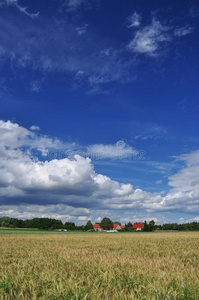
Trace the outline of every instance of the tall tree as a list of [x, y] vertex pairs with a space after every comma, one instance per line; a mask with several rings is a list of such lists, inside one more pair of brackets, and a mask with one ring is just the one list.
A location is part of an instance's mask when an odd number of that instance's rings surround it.
[[149, 228], [147, 223], [146, 220], [145, 220], [143, 228], [143, 231], [149, 231]]
[[125, 227], [132, 228], [133, 224], [131, 222], [127, 222], [129, 223], [125, 224]]
[[100, 224], [101, 228], [105, 229], [106, 230], [114, 229], [113, 228], [113, 223], [110, 219], [105, 217], [106, 218], [103, 218]]
[[93, 229], [93, 225], [91, 221], [92, 220], [88, 220], [86, 225], [84, 229], [86, 230], [90, 230]]
[[155, 221], [153, 220], [152, 219], [149, 223], [148, 228], [149, 226], [149, 231], [153, 231], [155, 228]]

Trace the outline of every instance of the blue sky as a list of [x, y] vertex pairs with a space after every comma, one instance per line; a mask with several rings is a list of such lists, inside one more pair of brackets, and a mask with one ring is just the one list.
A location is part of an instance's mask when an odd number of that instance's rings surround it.
[[155, 219], [156, 223], [199, 221], [199, 152], [198, 121], [199, 105], [198, 100], [199, 82], [199, 7], [197, 1], [189, 1], [89, 0], [54, 0], [44, 1], [0, 0], [0, 196], [0, 214], [21, 218], [44, 217], [51, 217], [83, 224], [89, 219], [95, 222], [106, 216], [115, 221], [119, 219], [122, 223]]

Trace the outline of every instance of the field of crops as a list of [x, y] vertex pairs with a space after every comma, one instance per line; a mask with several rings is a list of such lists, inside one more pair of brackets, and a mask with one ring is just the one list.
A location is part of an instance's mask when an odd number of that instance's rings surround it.
[[130, 234], [71, 234], [0, 234], [0, 299], [117, 299], [199, 299], [199, 232], [194, 232], [174, 233]]

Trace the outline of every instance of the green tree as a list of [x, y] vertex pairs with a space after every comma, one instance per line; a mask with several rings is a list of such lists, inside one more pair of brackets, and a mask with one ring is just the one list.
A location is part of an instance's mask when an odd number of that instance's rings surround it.
[[93, 228], [93, 223], [92, 225], [91, 220], [88, 220], [86, 225], [84, 229], [87, 231], [88, 230], [94, 229]]
[[129, 224], [125, 224], [125, 227], [132, 228], [133, 224], [130, 222], [127, 223]]
[[11, 218], [7, 217], [5, 217], [2, 222], [1, 225], [3, 227], [10, 227], [11, 223]]
[[178, 230], [178, 224], [177, 223], [173, 223], [173, 230]]
[[113, 223], [110, 219], [105, 217], [106, 218], [103, 218], [100, 224], [101, 228], [106, 229], [104, 230], [109, 230], [113, 228]]
[[145, 220], [143, 228], [143, 231], [149, 231], [149, 227], [146, 221], [147, 220]]
[[155, 230], [155, 221], [153, 220], [152, 219], [149, 223], [148, 228], [149, 226], [149, 231], [151, 231]]
[[64, 224], [64, 228], [68, 230], [75, 230], [75, 226], [76, 228], [75, 223], [71, 222], [67, 222]]
[[47, 229], [56, 229], [63, 228], [63, 224], [61, 220], [52, 219], [48, 218], [34, 218], [30, 220], [29, 219], [28, 225], [30, 228]]

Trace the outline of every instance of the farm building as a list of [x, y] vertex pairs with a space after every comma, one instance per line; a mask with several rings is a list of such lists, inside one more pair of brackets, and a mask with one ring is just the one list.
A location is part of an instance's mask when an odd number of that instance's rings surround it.
[[95, 223], [93, 226], [94, 230], [97, 231], [103, 231], [103, 229], [101, 228], [99, 223]]
[[[94, 230], [97, 231], [103, 231], [103, 228], [100, 227], [100, 223], [95, 223], [93, 226]], [[118, 225], [120, 224], [114, 223], [113, 224], [113, 230], [122, 230], [120, 229], [126, 227], [121, 225], [122, 226]]]
[[125, 228], [125, 225], [121, 225], [121, 227], [120, 225], [121, 229]]
[[119, 224], [115, 223], [113, 223], [113, 229], [116, 230], [121, 230], [121, 226]]
[[137, 230], [135, 231], [138, 231], [142, 229], [144, 224], [143, 222], [137, 222], [133, 224], [133, 228]]

